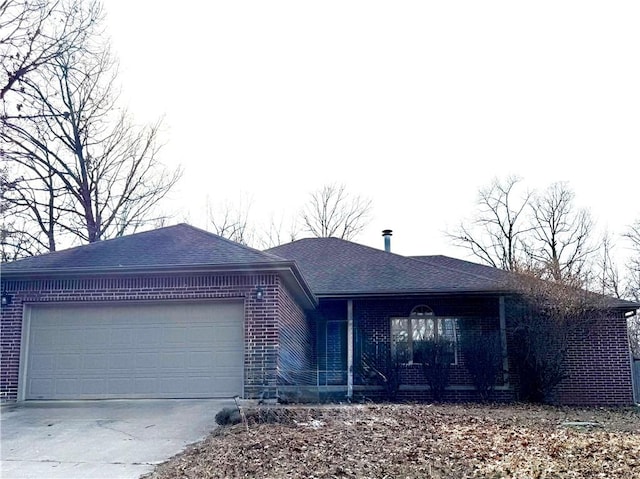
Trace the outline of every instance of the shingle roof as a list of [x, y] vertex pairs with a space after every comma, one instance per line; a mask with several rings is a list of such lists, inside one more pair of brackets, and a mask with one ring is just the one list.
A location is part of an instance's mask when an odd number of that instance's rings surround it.
[[[494, 293], [513, 291], [517, 281], [514, 273], [489, 266], [440, 255], [406, 257], [336, 238], [307, 238], [269, 249], [270, 253], [295, 261], [316, 296], [322, 297], [341, 296], [431, 293]], [[617, 309], [632, 310], [638, 307], [637, 303], [615, 298], [607, 298], [607, 307]]]
[[246, 265], [259, 265], [287, 261], [282, 258], [244, 246], [216, 235], [185, 224], [171, 226], [112, 239], [23, 259], [1, 265], [3, 274], [49, 271], [86, 270], [96, 271], [121, 269], [187, 267], [213, 265], [219, 266]]
[[[503, 284], [513, 284], [518, 281], [513, 272], [506, 271], [501, 269], [489, 266], [440, 255], [432, 256], [412, 256], [412, 258], [428, 263], [450, 268], [478, 275], [501, 282]], [[614, 297], [607, 297], [605, 303], [607, 307], [615, 309], [634, 309], [638, 307], [638, 303]]]
[[316, 295], [320, 296], [343, 295], [427, 293], [448, 292], [496, 292], [504, 290], [505, 275], [495, 273], [491, 267], [488, 272], [486, 267], [467, 262], [460, 268], [455, 267], [456, 259], [443, 257], [420, 257], [421, 259], [406, 257], [336, 238], [307, 238], [273, 248], [266, 251], [288, 259], [295, 260]]
[[428, 256], [410, 256], [410, 258], [425, 262], [430, 264], [455, 270], [483, 277], [489, 280], [505, 282], [512, 281], [513, 274], [504, 270], [490, 266], [441, 255], [432, 255]]

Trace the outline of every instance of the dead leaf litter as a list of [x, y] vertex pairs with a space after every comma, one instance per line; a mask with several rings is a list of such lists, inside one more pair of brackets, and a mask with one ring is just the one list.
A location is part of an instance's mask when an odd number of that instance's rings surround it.
[[[298, 406], [265, 406], [246, 411], [248, 423], [218, 428], [207, 438], [160, 465], [146, 479], [273, 478], [307, 478], [314, 479], [345, 478], [476, 478], [553, 479], [557, 478], [640, 479], [640, 408], [565, 408], [525, 405], [382, 405]], [[260, 417], [270, 417], [269, 421], [261, 421]]]

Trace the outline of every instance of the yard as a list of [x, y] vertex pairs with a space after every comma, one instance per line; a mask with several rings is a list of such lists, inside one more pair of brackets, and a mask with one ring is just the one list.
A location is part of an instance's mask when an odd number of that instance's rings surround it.
[[218, 429], [205, 440], [190, 447], [183, 453], [156, 468], [146, 479], [193, 478], [459, 478], [640, 478], [640, 408], [604, 409], [559, 408], [525, 405], [420, 405], [371, 405], [263, 407], [244, 410], [247, 418], [245, 423]]

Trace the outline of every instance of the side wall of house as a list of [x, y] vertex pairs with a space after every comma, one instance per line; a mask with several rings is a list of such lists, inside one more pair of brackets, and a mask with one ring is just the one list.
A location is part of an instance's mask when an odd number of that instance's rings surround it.
[[[553, 391], [547, 400], [554, 404], [589, 406], [616, 406], [633, 404], [633, 391], [631, 362], [626, 321], [622, 315], [610, 315], [594, 320], [586, 321], [569, 333], [567, 345], [567, 353], [564, 372], [566, 376]], [[507, 299], [507, 330], [511, 341], [522, 308], [516, 298], [511, 297]], [[516, 358], [511, 353], [510, 362], [513, 366], [510, 372], [511, 382], [518, 388], [520, 381]]]
[[[281, 288], [279, 275], [272, 274], [197, 275], [182, 275], [86, 278], [64, 279], [47, 279], [27, 281], [2, 281], [2, 290], [12, 296], [12, 303], [1, 310], [0, 345], [0, 397], [3, 401], [16, 399], [18, 390], [23, 313], [25, 303], [76, 302], [155, 301], [230, 299], [240, 299], [244, 301], [245, 309], [244, 325], [245, 347], [244, 355], [245, 397], [255, 397], [265, 390], [275, 391], [278, 356], [278, 319], [280, 315], [296, 317], [296, 313], [282, 312], [278, 306], [278, 294]], [[255, 293], [258, 285], [265, 289], [265, 300], [257, 301]], [[287, 309], [296, 310], [290, 303]]]
[[315, 353], [313, 345], [313, 332], [310, 324], [306, 317], [305, 313], [295, 301], [288, 290], [284, 286], [280, 286], [278, 291], [279, 341], [277, 372], [277, 382], [278, 388], [290, 386], [307, 386], [316, 384], [316, 368]]
[[627, 405], [633, 404], [633, 390], [631, 364], [626, 320], [621, 316], [603, 318], [588, 326], [588, 330], [574, 333], [570, 336], [566, 367], [567, 377], [559, 385], [554, 398], [555, 402], [562, 404], [610, 406]]

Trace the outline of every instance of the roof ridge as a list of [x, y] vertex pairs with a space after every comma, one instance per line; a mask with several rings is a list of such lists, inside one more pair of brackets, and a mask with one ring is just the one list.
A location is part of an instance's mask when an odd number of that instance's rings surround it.
[[[94, 242], [72, 246], [67, 248], [52, 251], [48, 251], [38, 255], [38, 257], [61, 254], [68, 254], [80, 248], [85, 249], [92, 249], [104, 247], [104, 245], [112, 244], [130, 240], [130, 238], [140, 237], [144, 235], [149, 235], [173, 229], [182, 228], [187, 228], [200, 234], [202, 234], [224, 241], [235, 248], [242, 249], [242, 248], [250, 250], [268, 259], [278, 261], [287, 261], [287, 259], [268, 252], [235, 242], [229, 239], [214, 233], [192, 225], [185, 222], [175, 224], [149, 230], [140, 231], [129, 234], [101, 240]], [[28, 256], [8, 262], [2, 264], [16, 263], [33, 258], [33, 256]]]

